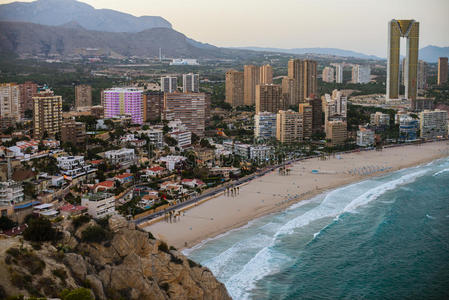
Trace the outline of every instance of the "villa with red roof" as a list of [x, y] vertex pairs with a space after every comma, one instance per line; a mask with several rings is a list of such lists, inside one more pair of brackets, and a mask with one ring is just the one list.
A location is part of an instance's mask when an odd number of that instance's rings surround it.
[[106, 181], [101, 182], [95, 185], [93, 189], [95, 193], [102, 192], [109, 190], [111, 190], [115, 188], [115, 182], [110, 180], [106, 180]]
[[130, 173], [122, 173], [124, 174], [116, 175], [114, 178], [114, 180], [116, 180], [120, 182], [122, 184], [123, 184], [134, 181], [133, 180], [133, 175]]

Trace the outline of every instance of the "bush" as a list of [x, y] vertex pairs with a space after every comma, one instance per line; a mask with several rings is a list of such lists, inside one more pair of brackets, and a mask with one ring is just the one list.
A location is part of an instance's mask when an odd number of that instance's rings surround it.
[[23, 232], [24, 239], [29, 241], [36, 242], [55, 241], [58, 237], [58, 231], [53, 228], [51, 223], [48, 219], [44, 218], [36, 218], [29, 220], [28, 228]]
[[170, 246], [169, 249], [172, 250], [177, 251], [177, 250], [174, 246]]
[[111, 236], [110, 232], [106, 230], [103, 227], [96, 225], [92, 226], [90, 226], [83, 231], [82, 234], [82, 241], [87, 242], [91, 242], [100, 243], [104, 241], [109, 240]]
[[169, 283], [165, 282], [166, 283], [162, 283], [160, 286], [164, 291], [168, 292], [169, 288]]
[[1, 216], [0, 219], [0, 230], [7, 231], [5, 230], [9, 230], [17, 226], [17, 223], [13, 221], [6, 216]]
[[60, 297], [63, 300], [94, 300], [94, 296], [93, 298], [92, 293], [89, 289], [83, 288], [78, 288], [71, 291], [69, 290], [65, 290], [61, 292]]
[[166, 253], [169, 253], [169, 249], [167, 244], [163, 241], [161, 241], [158, 247], [158, 250]]
[[90, 220], [90, 216], [86, 215], [82, 215], [78, 217], [77, 217], [72, 220], [72, 224], [74, 227], [76, 229], [80, 227], [82, 225], [89, 222]]
[[172, 254], [171, 255], [170, 253], [171, 257], [170, 261], [176, 264], [183, 264], [183, 260], [179, 258]]
[[154, 241], [155, 238], [151, 232], [148, 232], [148, 237], [149, 239], [153, 239]]
[[57, 268], [59, 269], [56, 269], [52, 271], [53, 275], [55, 275], [55, 276], [60, 278], [63, 282], [64, 281], [67, 279], [67, 275], [66, 271], [62, 268]]
[[200, 267], [201, 269], [202, 265], [201, 264], [197, 264], [197, 263], [190, 259], [188, 259], [188, 261], [190, 268], [196, 267]]

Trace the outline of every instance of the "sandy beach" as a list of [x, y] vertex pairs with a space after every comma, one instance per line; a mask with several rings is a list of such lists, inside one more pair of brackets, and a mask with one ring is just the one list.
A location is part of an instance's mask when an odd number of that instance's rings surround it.
[[338, 187], [362, 180], [371, 176], [377, 176], [393, 171], [422, 164], [440, 158], [449, 156], [449, 143], [444, 141], [417, 145], [409, 145], [385, 149], [381, 151], [367, 151], [338, 155], [326, 160], [315, 158], [301, 161], [291, 165], [289, 175], [282, 175], [276, 170], [245, 184], [240, 186], [238, 194], [234, 196], [221, 194], [212, 199], [185, 211], [177, 221], [171, 223], [163, 220], [143, 228], [149, 231], [155, 236], [180, 249], [189, 248], [206, 239], [216, 236], [234, 228], [240, 227], [246, 224], [251, 220], [273, 212], [280, 211], [297, 202]]

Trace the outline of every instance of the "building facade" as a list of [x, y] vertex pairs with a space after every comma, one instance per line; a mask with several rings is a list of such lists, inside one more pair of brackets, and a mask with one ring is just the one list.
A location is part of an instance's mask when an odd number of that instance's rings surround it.
[[301, 142], [303, 139], [303, 132], [301, 115], [298, 113], [291, 110], [284, 111], [282, 110], [277, 113], [276, 135], [276, 139], [282, 143], [288, 143]]
[[69, 142], [76, 146], [80, 146], [85, 144], [86, 142], [87, 135], [86, 134], [86, 127], [85, 123], [79, 122], [74, 121], [76, 120], [67, 120], [62, 124], [61, 129], [61, 141], [64, 143]]
[[244, 105], [246, 105], [250, 106], [254, 105], [256, 100], [256, 87], [260, 82], [260, 69], [258, 66], [252, 65], [245, 65], [244, 68]]
[[425, 61], [421, 60], [419, 60], [418, 67], [418, 74], [417, 78], [418, 84], [417, 82], [418, 88], [419, 89], [423, 89], [427, 88], [427, 65]]
[[15, 123], [21, 121], [20, 98], [20, 92], [19, 85], [12, 83], [5, 83], [0, 85], [0, 110], [1, 126], [2, 128], [15, 127]]
[[92, 105], [92, 89], [90, 85], [78, 85], [76, 86], [75, 87], [75, 109], [78, 109], [84, 107], [91, 107]]
[[335, 81], [335, 72], [334, 68], [330, 67], [325, 67], [322, 72], [322, 78], [323, 82], [332, 83]]
[[104, 91], [104, 118], [112, 118], [120, 116], [130, 116], [132, 123], [137, 124], [143, 124], [143, 94], [141, 89], [139, 89], [128, 87], [123, 88], [112, 88]]
[[201, 137], [204, 136], [205, 126], [205, 93], [166, 93], [164, 96], [164, 118], [167, 120], [180, 120], [186, 127], [190, 131]]
[[335, 82], [338, 83], [343, 83], [343, 75], [344, 65], [342, 64], [336, 64], [335, 67]]
[[346, 142], [347, 138], [347, 123], [344, 121], [328, 121], [326, 127], [326, 138], [328, 141], [327, 145], [331, 147], [342, 145]]
[[389, 127], [390, 125], [390, 116], [389, 114], [385, 114], [381, 112], [377, 112], [375, 113], [370, 115], [370, 124], [374, 126], [381, 127]]
[[34, 106], [33, 103], [33, 98], [37, 93], [37, 84], [32, 82], [26, 82], [24, 83], [19, 85], [20, 93], [20, 111], [22, 119], [25, 115], [25, 111], [32, 111]]
[[272, 84], [273, 75], [273, 71], [271, 66], [267, 64], [260, 67], [260, 78], [259, 83], [262, 84]]
[[91, 217], [96, 219], [100, 219], [108, 217], [116, 214], [115, 207], [115, 198], [113, 194], [105, 193], [101, 193], [89, 194], [85, 196], [81, 199], [81, 205], [87, 207], [88, 213]]
[[143, 118], [144, 122], [161, 120], [162, 116], [163, 106], [164, 93], [159, 91], [148, 91], [143, 94]]
[[275, 113], [266, 112], [262, 112], [255, 115], [254, 120], [255, 124], [254, 128], [254, 134], [256, 138], [264, 139], [265, 140], [273, 138], [277, 137], [276, 136], [276, 124], [277, 114]]
[[311, 105], [306, 103], [303, 103], [299, 104], [299, 114], [301, 115], [302, 123], [303, 135], [303, 139], [308, 140], [310, 140], [312, 136], [313, 120], [312, 121], [313, 115], [313, 109]]
[[448, 125], [447, 118], [448, 120], [448, 115], [447, 111], [437, 109], [432, 111], [428, 110], [424, 110], [419, 114], [420, 122], [420, 134], [421, 138], [430, 139], [441, 137], [446, 137], [448, 133]]
[[308, 98], [317, 94], [317, 65], [316, 61], [310, 60], [291, 59], [288, 63], [288, 77], [294, 80], [293, 89], [293, 93], [294, 105], [304, 102], [306, 98]]
[[285, 109], [284, 101], [283, 97], [282, 88], [280, 85], [270, 84], [258, 84], [256, 87], [256, 105], [255, 110], [256, 114], [262, 112], [268, 112], [277, 113], [277, 111]]
[[129, 165], [133, 163], [134, 163], [136, 156], [135, 158], [135, 153], [134, 149], [123, 148], [118, 150], [114, 150], [106, 151], [104, 155], [105, 159], [109, 160], [111, 164]]
[[407, 116], [403, 118], [400, 118], [399, 123], [399, 138], [404, 141], [412, 141], [417, 139], [417, 133], [419, 126], [419, 120], [413, 118], [409, 116]]
[[46, 135], [53, 136], [60, 132], [61, 127], [62, 123], [62, 97], [53, 95], [53, 92], [48, 90], [44, 92], [40, 92], [33, 98], [34, 104], [33, 120], [34, 126], [34, 135], [37, 139]]
[[234, 70], [229, 70], [226, 72], [225, 91], [226, 96], [225, 102], [230, 104], [231, 106], [235, 107], [244, 105], [244, 73]]
[[167, 76], [163, 76], [165, 77], [161, 77], [160, 82], [161, 80], [161, 91], [165, 93], [172, 93], [176, 91], [177, 91], [177, 77]]
[[189, 73], [187, 74], [183, 74], [183, 92], [185, 93], [189, 93], [193, 92], [194, 93], [198, 93], [199, 91], [199, 74]]
[[360, 65], [356, 64], [358, 65], [353, 65], [352, 70], [352, 83], [363, 83], [361, 84], [369, 83], [371, 79], [371, 69], [369, 65]]
[[448, 75], [448, 57], [440, 57], [438, 60], [438, 73], [437, 84], [440, 85], [447, 83]]
[[357, 132], [357, 136], [356, 143], [358, 146], [363, 147], [373, 146], [375, 142], [375, 133], [374, 131], [364, 127], [361, 127]]

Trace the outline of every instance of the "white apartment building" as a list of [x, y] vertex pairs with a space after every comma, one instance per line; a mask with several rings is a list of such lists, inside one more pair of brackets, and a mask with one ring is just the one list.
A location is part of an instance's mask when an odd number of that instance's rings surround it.
[[178, 163], [180, 163], [186, 160], [187, 158], [183, 156], [164, 156], [166, 157], [161, 157], [159, 160], [159, 162], [165, 162], [166, 166], [166, 167], [169, 171], [173, 171]]
[[254, 118], [254, 134], [256, 138], [265, 139], [276, 138], [276, 120], [277, 116], [275, 113], [267, 112], [261, 112], [257, 114], [256, 114]]
[[370, 124], [374, 126], [380, 126], [389, 127], [390, 123], [390, 116], [389, 114], [385, 114], [381, 112], [377, 112], [375, 113], [370, 115]]
[[113, 164], [118, 164], [122, 165], [131, 164], [135, 161], [135, 153], [134, 149], [122, 148], [123, 149], [116, 150], [112, 150], [105, 152], [105, 158], [111, 162]]
[[343, 83], [343, 73], [344, 65], [342, 64], [335, 64], [335, 82], [338, 83]]
[[192, 135], [190, 131], [178, 131], [174, 132], [171, 132], [170, 135], [172, 137], [177, 141], [177, 146], [180, 148], [186, 148], [191, 146], [191, 137]]
[[183, 74], [183, 92], [185, 93], [189, 93], [193, 92], [194, 93], [198, 93], [199, 91], [199, 74], [189, 73], [187, 74]]
[[10, 180], [5, 182], [0, 182], [0, 206], [10, 206], [24, 201], [24, 196], [23, 189], [21, 183], [13, 181], [14, 180]]
[[[1, 119], [9, 119], [9, 122], [13, 124], [10, 125], [15, 125], [15, 122], [20, 122], [20, 94], [19, 85], [12, 83], [7, 83], [3, 84], [0, 84], [0, 113]], [[8, 127], [5, 123], [4, 127]]]
[[439, 137], [446, 137], [448, 134], [448, 115], [447, 111], [437, 109], [433, 111], [427, 110], [422, 111], [419, 115], [420, 123], [420, 134], [421, 138], [431, 139]]
[[161, 77], [161, 91], [165, 93], [172, 93], [176, 91], [177, 91], [177, 77], [165, 76], [163, 77]]
[[331, 83], [335, 81], [335, 74], [334, 76], [335, 71], [334, 68], [330, 67], [325, 67], [323, 70], [322, 74], [322, 78], [323, 82], [326, 82]]
[[89, 194], [81, 199], [81, 206], [87, 207], [89, 215], [95, 219], [99, 219], [114, 215], [116, 214], [115, 207], [115, 199], [114, 195], [107, 193], [97, 193], [93, 194]]
[[250, 149], [250, 159], [262, 161], [264, 160], [268, 160], [272, 157], [274, 156], [274, 148], [270, 146], [260, 145], [256, 145], [258, 146], [251, 146]]
[[358, 65], [353, 65], [352, 70], [352, 83], [363, 83], [361, 84], [369, 83], [371, 80], [371, 70], [369, 65], [360, 65], [356, 64]]
[[333, 90], [332, 95], [326, 93], [322, 98], [322, 104], [324, 109], [325, 115], [325, 120], [331, 120], [335, 118], [339, 119], [346, 120], [347, 116], [347, 97], [342, 95], [341, 91]]
[[357, 133], [357, 137], [356, 144], [361, 147], [373, 146], [375, 141], [375, 133], [374, 131], [367, 128], [361, 127]]
[[57, 158], [57, 163], [58, 167], [63, 175], [68, 176], [72, 178], [76, 178], [80, 176], [88, 174], [97, 171], [90, 165], [85, 163], [84, 156], [61, 156]]

